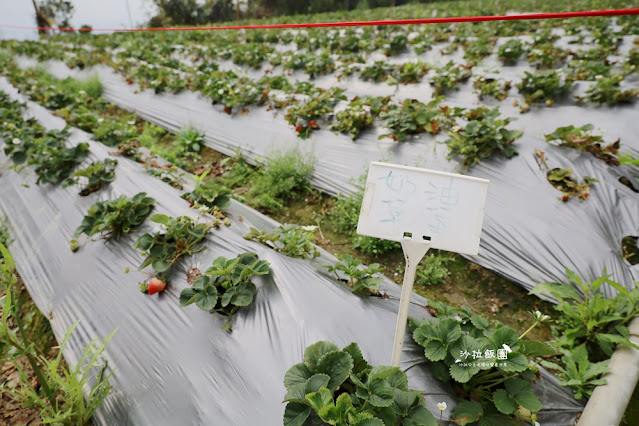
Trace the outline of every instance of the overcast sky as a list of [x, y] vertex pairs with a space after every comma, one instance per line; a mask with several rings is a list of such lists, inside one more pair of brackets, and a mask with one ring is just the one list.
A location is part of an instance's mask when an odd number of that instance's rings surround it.
[[[126, 28], [140, 25], [147, 21], [152, 14], [154, 8], [150, 0], [73, 0], [75, 11], [71, 24], [75, 27], [87, 24], [95, 28]], [[23, 30], [4, 28], [1, 24], [7, 24], [25, 26], [35, 26], [35, 13], [31, 0], [0, 0], [0, 38], [37, 38], [37, 32], [30, 30]], [[130, 7], [130, 21], [127, 9], [127, 1]]]

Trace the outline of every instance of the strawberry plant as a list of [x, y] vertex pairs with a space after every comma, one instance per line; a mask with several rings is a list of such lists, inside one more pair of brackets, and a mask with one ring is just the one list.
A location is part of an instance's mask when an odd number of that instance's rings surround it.
[[335, 62], [328, 51], [324, 51], [319, 55], [314, 55], [309, 58], [305, 65], [305, 71], [310, 77], [312, 79], [319, 75], [329, 74], [335, 70]]
[[[31, 119], [22, 121], [20, 117], [20, 120], [5, 121], [1, 128], [5, 130], [0, 134], [6, 142], [4, 149], [5, 155], [9, 156], [17, 169], [28, 160], [30, 155], [30, 151], [33, 147], [37, 139], [41, 138], [45, 135], [44, 130], [35, 119]], [[52, 137], [56, 133], [47, 133], [45, 137]], [[11, 120], [8, 116], [6, 120]]]
[[467, 61], [477, 62], [485, 57], [489, 56], [492, 52], [496, 42], [496, 38], [485, 35], [479, 37], [474, 41], [468, 44], [465, 50], [464, 57]]
[[[383, 282], [383, 278], [374, 274], [381, 272], [380, 264], [372, 264], [362, 268], [362, 261], [347, 254], [338, 256], [339, 261], [334, 265], [328, 266], [328, 272], [334, 274], [338, 280], [342, 280], [355, 292], [366, 295], [379, 295], [379, 284]], [[347, 278], [343, 279], [338, 271], [341, 271], [342, 275]]]
[[429, 69], [429, 65], [419, 62], [408, 62], [394, 67], [393, 74], [397, 80], [405, 85], [413, 83], [417, 83], [428, 73]]
[[571, 65], [571, 72], [566, 77], [566, 82], [572, 83], [571, 82], [579, 80], [592, 81], [597, 80], [598, 76], [609, 75], [612, 71], [612, 67], [607, 60], [574, 60]]
[[92, 193], [100, 190], [103, 186], [112, 182], [115, 180], [115, 169], [118, 163], [117, 160], [105, 159], [106, 160], [91, 163], [88, 167], [77, 171], [73, 175], [75, 179], [68, 178], [65, 182], [65, 186], [71, 185], [79, 183], [79, 177], [86, 178], [86, 184], [79, 193], [82, 196], [86, 196]]
[[122, 195], [116, 199], [97, 202], [90, 207], [80, 226], [76, 230], [74, 234], [76, 238], [83, 234], [90, 236], [100, 234], [103, 239], [107, 240], [113, 238], [119, 240], [123, 234], [133, 232], [140, 226], [153, 209], [156, 201], [143, 192], [131, 198]]
[[162, 225], [163, 230], [154, 234], [146, 233], [135, 242], [134, 247], [141, 249], [143, 255], [147, 257], [138, 269], [142, 270], [150, 265], [164, 282], [169, 270], [180, 258], [198, 253], [206, 247], [203, 241], [212, 226], [206, 223], [197, 223], [192, 218], [185, 216], [174, 218], [160, 214], [156, 214], [150, 218], [151, 221]]
[[407, 99], [403, 101], [401, 107], [394, 106], [389, 108], [388, 111], [380, 113], [380, 117], [387, 120], [386, 127], [392, 132], [388, 134], [380, 136], [379, 139], [388, 137], [398, 142], [403, 142], [408, 135], [412, 135], [427, 132], [434, 134], [438, 133], [444, 119], [444, 115], [438, 105], [440, 98], [436, 98], [427, 104], [424, 104], [416, 100]]
[[639, 67], [639, 46], [631, 48], [624, 60], [623, 65], [625, 71], [629, 74], [637, 70], [637, 67]]
[[588, 102], [598, 104], [605, 103], [609, 105], [621, 104], [634, 102], [639, 94], [639, 89], [632, 89], [624, 90], [620, 83], [624, 80], [624, 76], [620, 74], [612, 74], [608, 76], [599, 75], [595, 77], [595, 83], [586, 92], [584, 96], [575, 96], [575, 98], [582, 102]]
[[171, 69], [157, 66], [153, 64], [138, 64], [132, 76], [134, 80], [138, 81], [142, 89], [147, 88], [153, 89], [156, 94], [167, 92], [178, 93], [187, 88], [188, 82], [183, 76]]
[[327, 91], [323, 91], [312, 95], [304, 102], [298, 105], [294, 105], [289, 108], [285, 117], [289, 124], [295, 126], [296, 134], [302, 139], [307, 139], [314, 129], [320, 128], [317, 121], [333, 112], [334, 106], [341, 100], [347, 100], [343, 94], [344, 90], [337, 88], [333, 88]]
[[491, 109], [484, 107], [478, 107], [463, 115], [468, 121], [464, 129], [448, 132], [450, 139], [446, 141], [449, 147], [449, 158], [459, 155], [464, 158], [464, 167], [471, 167], [479, 162], [496, 154], [500, 154], [510, 159], [518, 153], [512, 144], [523, 135], [523, 131], [505, 129], [513, 118], [499, 119], [500, 112], [498, 107]]
[[408, 41], [407, 35], [402, 33], [393, 36], [393, 38], [388, 43], [384, 45], [384, 54], [387, 56], [394, 56], [400, 53], [406, 49]]
[[528, 61], [532, 64], [536, 64], [537, 68], [556, 68], [562, 65], [568, 56], [568, 52], [560, 48], [555, 46], [551, 43], [542, 43], [534, 46], [532, 50], [528, 53]]
[[559, 146], [565, 146], [587, 152], [611, 165], [619, 166], [620, 162], [617, 157], [620, 146], [620, 139], [610, 144], [606, 145], [601, 135], [596, 135], [591, 132], [594, 127], [591, 123], [580, 127], [576, 127], [572, 125], [558, 128], [552, 133], [544, 135], [547, 142], [556, 141], [560, 141]]
[[188, 201], [192, 207], [199, 208], [203, 208], [210, 213], [216, 209], [223, 210], [230, 208], [232, 191], [224, 186], [211, 182], [204, 182], [204, 178], [208, 175], [208, 171], [199, 176], [195, 177], [196, 186], [192, 192], [183, 193], [182, 198]]
[[563, 193], [563, 196], [558, 198], [564, 202], [567, 202], [571, 198], [577, 196], [580, 200], [584, 201], [590, 196], [590, 184], [599, 182], [595, 179], [585, 175], [583, 183], [580, 183], [570, 176], [574, 173], [572, 169], [553, 168], [547, 172], [547, 179], [551, 185]]
[[480, 77], [474, 81], [473, 86], [479, 96], [479, 99], [482, 100], [484, 96], [491, 96], [500, 101], [506, 99], [511, 88], [511, 81], [504, 81], [492, 78]]
[[284, 426], [301, 426], [307, 424], [327, 424], [344, 426], [353, 425], [414, 425], [437, 426], [437, 421], [427, 409], [422, 392], [408, 389], [406, 374], [397, 367], [379, 366], [372, 366], [364, 359], [358, 344], [352, 343], [341, 350], [337, 345], [327, 341], [320, 341], [307, 347], [304, 353], [304, 361], [294, 365], [285, 373], [284, 384], [287, 390], [284, 400], [287, 404], [284, 413]]
[[[283, 54], [281, 57], [281, 63], [282, 67], [286, 70], [300, 70], [305, 69], [306, 63], [310, 60], [312, 55], [306, 52], [299, 52], [301, 53], [287, 54]], [[271, 62], [272, 65], [276, 65], [278, 61], [274, 62]]]
[[123, 156], [132, 159], [136, 161], [141, 162], [141, 155], [138, 151], [141, 146], [140, 142], [136, 140], [129, 140], [128, 142], [124, 142], [118, 145], [115, 151], [108, 152], [110, 155], [117, 156]]
[[570, 91], [572, 85], [569, 83], [562, 83], [561, 72], [556, 70], [549, 70], [547, 71], [539, 71], [534, 74], [526, 71], [521, 83], [517, 85], [519, 91], [524, 97], [528, 104], [539, 102], [545, 102], [548, 107], [560, 96]]
[[182, 181], [183, 183], [182, 175], [175, 166], [168, 166], [166, 167], [153, 167], [147, 168], [147, 173], [152, 176], [155, 177], [177, 189], [183, 189]]
[[233, 49], [232, 56], [233, 63], [240, 65], [247, 65], [256, 69], [259, 69], [270, 53], [274, 52], [274, 48], [266, 44], [260, 43], [248, 43], [246, 44], [239, 44]]
[[515, 64], [523, 54], [527, 52], [527, 46], [518, 39], [510, 39], [505, 43], [498, 48], [497, 55], [505, 64]]
[[353, 141], [355, 140], [361, 131], [371, 126], [372, 126], [374, 120], [373, 116], [368, 109], [362, 106], [349, 104], [348, 108], [337, 113], [335, 117], [334, 122], [330, 125], [330, 129], [342, 133], [348, 133]]
[[391, 72], [391, 67], [384, 61], [375, 61], [372, 65], [365, 67], [360, 71], [360, 75], [363, 80], [372, 80], [376, 82], [381, 82], [386, 80]]
[[592, 36], [599, 47], [606, 49], [610, 53], [614, 53], [622, 42], [622, 38], [609, 26], [604, 26], [602, 27], [595, 27], [592, 31]]
[[267, 275], [270, 271], [270, 265], [267, 261], [259, 260], [256, 253], [244, 253], [233, 259], [228, 259], [222, 256], [215, 259], [211, 268], [207, 269], [205, 273], [194, 281], [193, 285], [182, 290], [179, 300], [182, 307], [195, 303], [200, 309], [213, 313], [216, 312], [228, 318], [223, 328], [230, 331], [231, 317], [241, 308], [251, 304], [257, 291], [255, 284], [251, 280], [255, 275]]
[[253, 81], [245, 77], [240, 77], [231, 71], [226, 72], [215, 72], [210, 74], [206, 79], [203, 85], [202, 93], [211, 98], [214, 104], [219, 104], [223, 105], [223, 111], [230, 115], [235, 107], [244, 107], [250, 105], [262, 105], [268, 100], [269, 88], [261, 83]]
[[42, 138], [37, 140], [29, 151], [30, 156], [27, 164], [35, 166], [35, 172], [38, 177], [36, 183], [58, 183], [67, 178], [72, 173], [74, 168], [81, 163], [84, 158], [88, 155], [89, 147], [88, 143], [81, 143], [73, 147], [69, 148], [65, 146], [64, 140], [68, 134], [64, 132], [52, 137], [52, 133], [48, 133]]
[[431, 49], [432, 49], [434, 40], [431, 38], [427, 32], [420, 32], [416, 37], [409, 39], [409, 43], [413, 46], [414, 51], [419, 55], [420, 55]]
[[256, 241], [288, 256], [300, 258], [314, 258], [319, 256], [320, 252], [314, 244], [315, 240], [314, 232], [317, 227], [313, 226], [283, 225], [270, 232], [262, 231], [252, 227], [250, 228], [250, 232], [243, 236], [246, 239]]
[[444, 67], [437, 69], [435, 75], [431, 79], [431, 83], [435, 88], [434, 97], [443, 94], [446, 90], [451, 89], [458, 90], [461, 83], [469, 79], [472, 74], [471, 72], [472, 64], [462, 65], [464, 64], [456, 64], [452, 61], [449, 61]]
[[558, 40], [560, 38], [557, 34], [553, 34], [549, 28], [541, 32], [537, 32], [533, 37], [533, 46], [537, 46], [546, 44], [550, 43], [551, 44]]
[[439, 380], [445, 383], [451, 383], [460, 397], [467, 399], [456, 406], [451, 415], [452, 422], [463, 425], [481, 421], [487, 424], [506, 423], [511, 419], [532, 423], [536, 420], [536, 414], [541, 408], [541, 403], [533, 392], [531, 384], [539, 378], [538, 368], [531, 361], [532, 356], [552, 355], [556, 351], [543, 343], [522, 339], [540, 323], [547, 320], [548, 316], [534, 315], [536, 321], [529, 329], [520, 335], [514, 330], [494, 320], [492, 325], [484, 318], [472, 315], [470, 307], [454, 308], [439, 302], [429, 301], [429, 305], [438, 313], [436, 318], [425, 320], [411, 318], [409, 322], [415, 342], [424, 347], [424, 354], [430, 362], [430, 372]]
[[105, 120], [98, 120], [98, 127], [93, 129], [93, 132], [95, 139], [108, 146], [115, 147], [121, 144], [137, 138], [138, 134], [138, 129], [134, 121], [130, 122], [122, 120], [110, 119]]
[[360, 96], [353, 98], [349, 104], [350, 107], [357, 107], [359, 106], [366, 107], [370, 112], [373, 117], [377, 117], [383, 112], [387, 112], [391, 109], [391, 105], [389, 105], [391, 98], [390, 96], [384, 97]]

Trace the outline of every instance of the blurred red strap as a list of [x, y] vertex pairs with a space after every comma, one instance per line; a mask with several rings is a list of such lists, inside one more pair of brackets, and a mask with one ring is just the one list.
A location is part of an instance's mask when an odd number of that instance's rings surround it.
[[525, 20], [558, 19], [584, 17], [597, 17], [631, 15], [639, 15], [639, 9], [629, 9], [605, 10], [570, 12], [547, 13], [515, 14], [511, 15], [493, 16], [449, 17], [438, 18], [362, 21], [315, 23], [303, 23], [259, 25], [210, 26], [192, 27], [150, 28], [100, 28], [86, 29], [20, 26], [0, 23], [0, 27], [35, 30], [72, 31], [121, 32], [166, 31], [234, 30], [243, 29], [281, 29], [327, 27], [374, 26], [405, 25], [450, 23]]

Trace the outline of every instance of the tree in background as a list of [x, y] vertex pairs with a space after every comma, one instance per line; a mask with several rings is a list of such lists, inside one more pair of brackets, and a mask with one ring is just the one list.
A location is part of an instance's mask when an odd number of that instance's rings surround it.
[[[324, 12], [382, 7], [397, 6], [407, 3], [411, 0], [310, 0], [306, 1], [294, 0], [207, 0], [203, 2], [196, 0], [151, 0], [161, 12], [149, 21], [149, 27], [155, 27], [177, 25], [201, 25], [212, 22], [232, 21], [240, 17], [245, 18], [249, 17], [253, 18]], [[412, 0], [423, 2], [430, 2], [433, 0]]]
[[[306, 1], [292, 0], [250, 0], [250, 15], [254, 17], [272, 16], [327, 12], [344, 10], [365, 9], [380, 7], [386, 7], [405, 4], [410, 0], [310, 0]], [[432, 0], [421, 0], [421, 2], [428, 2]]]
[[173, 25], [201, 25], [210, 22], [214, 22], [229, 21], [234, 19], [236, 14], [236, 8], [233, 0], [208, 0], [201, 5], [197, 0], [153, 0], [153, 2], [158, 8], [160, 13], [149, 20], [149, 26], [154, 27]]
[[[50, 27], [57, 26], [58, 28], [69, 27], [71, 26], [70, 21], [73, 15], [74, 7], [70, 0], [47, 0], [36, 2], [36, 0], [32, 0], [36, 14], [35, 18], [38, 27]], [[42, 34], [46, 34], [46, 30], [38, 30]]]

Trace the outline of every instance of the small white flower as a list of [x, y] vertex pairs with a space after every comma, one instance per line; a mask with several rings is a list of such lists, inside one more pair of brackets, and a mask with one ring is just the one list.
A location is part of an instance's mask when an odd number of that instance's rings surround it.
[[207, 213], [209, 212], [209, 208], [206, 206], [201, 206], [197, 208], [199, 209], [198, 210], [203, 213]]
[[126, 122], [130, 125], [134, 125], [135, 124], [135, 120], [133, 120]]
[[218, 92], [218, 94], [222, 95], [223, 93], [224, 95], [224, 89], [219, 89]]
[[97, 122], [100, 123], [104, 122], [104, 118], [98, 118]]
[[599, 80], [603, 78], [603, 76], [601, 75], [596, 75], [595, 78], [597, 80]]
[[13, 144], [16, 145], [20, 144], [21, 142], [22, 141], [18, 138], [14, 138], [12, 141]]
[[505, 351], [509, 353], [513, 351], [512, 350], [507, 344], [503, 344], [502, 346]]
[[317, 228], [317, 226], [302, 226], [301, 228], [306, 231], [307, 231], [311, 232], [316, 230]]
[[445, 402], [441, 402], [437, 404], [438, 409], [441, 411], [443, 411], [447, 409], [447, 403]]
[[545, 321], [550, 318], [548, 315], [545, 315], [543, 314], [538, 310], [534, 312], [534, 316], [541, 322]]
[[540, 423], [535, 421], [534, 426], [541, 426]]
[[462, 318], [459, 316], [457, 315], [453, 318], [458, 322], [462, 322]]
[[79, 93], [81, 94], [85, 94], [87, 93], [83, 90], [80, 90]]

